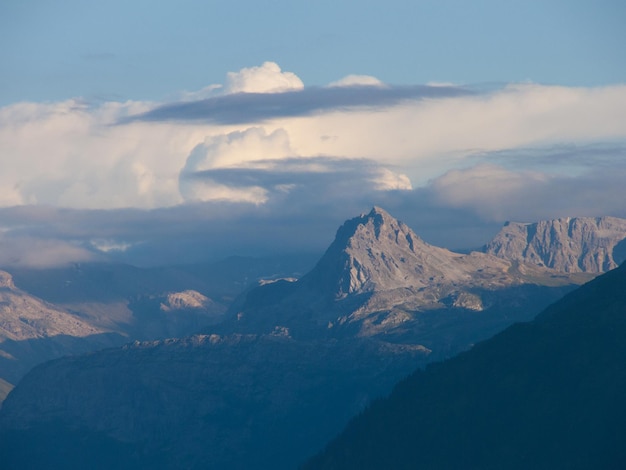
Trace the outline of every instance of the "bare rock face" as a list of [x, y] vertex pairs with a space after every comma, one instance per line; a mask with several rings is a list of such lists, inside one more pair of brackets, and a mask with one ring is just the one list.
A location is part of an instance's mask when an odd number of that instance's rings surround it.
[[445, 278], [451, 280], [462, 280], [468, 278], [468, 272], [457, 262], [464, 256], [427, 244], [407, 226], [394, 218], [381, 208], [374, 207], [371, 212], [347, 221], [338, 231], [335, 240], [313, 271], [302, 280], [306, 283], [316, 283], [333, 292], [336, 298], [340, 299], [353, 294], [402, 288], [417, 288], [426, 286], [430, 278]]
[[612, 217], [586, 218], [563, 218], [527, 224], [508, 222], [490, 243], [486, 245], [484, 252], [506, 259], [543, 266], [567, 273], [583, 272], [590, 273], [601, 273], [615, 268], [626, 259], [626, 220]]
[[190, 309], [207, 309], [215, 304], [212, 300], [200, 293], [194, 290], [187, 290], [180, 292], [175, 292], [167, 294], [165, 301], [160, 304], [160, 309], [164, 311], [172, 311]]
[[0, 271], [0, 344], [8, 339], [18, 341], [47, 336], [53, 336], [64, 334], [79, 337], [83, 337], [104, 332], [68, 312], [53, 306], [16, 288], [9, 273]]
[[9, 273], [0, 270], [0, 379], [10, 383], [16, 383], [18, 379], [37, 363], [67, 354], [83, 352], [103, 347], [108, 347], [121, 344], [123, 340], [121, 336], [94, 325], [80, 316], [28, 294], [15, 286]]

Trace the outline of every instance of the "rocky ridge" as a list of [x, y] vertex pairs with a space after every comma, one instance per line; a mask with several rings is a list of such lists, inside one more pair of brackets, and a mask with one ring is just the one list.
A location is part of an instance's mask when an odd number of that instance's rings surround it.
[[485, 252], [505, 259], [534, 264], [569, 273], [580, 272], [601, 273], [615, 268], [626, 259], [626, 220], [613, 217], [602, 217], [594, 218], [588, 217], [572, 218], [568, 217], [526, 224], [522, 223], [508, 222], [496, 236], [484, 248]]
[[361, 336], [392, 335], [405, 336], [416, 330], [417, 323], [422, 331], [427, 317], [423, 313], [453, 309], [457, 312], [462, 310], [500, 312], [509, 307], [516, 311], [526, 311], [529, 316], [538, 310], [525, 308], [533, 302], [528, 296], [537, 295], [537, 290], [565, 292], [556, 288], [582, 283], [592, 278], [596, 273], [564, 273], [537, 264], [505, 259], [494, 254], [477, 252], [461, 254], [425, 243], [415, 232], [380, 208], [374, 207], [371, 212], [345, 222], [338, 230], [335, 239], [313, 270], [296, 282], [279, 282], [261, 286], [247, 294], [245, 301], [232, 307], [237, 321], [230, 326], [234, 332], [269, 332], [278, 327], [287, 327], [295, 334], [329, 334], [337, 336], [357, 334]]

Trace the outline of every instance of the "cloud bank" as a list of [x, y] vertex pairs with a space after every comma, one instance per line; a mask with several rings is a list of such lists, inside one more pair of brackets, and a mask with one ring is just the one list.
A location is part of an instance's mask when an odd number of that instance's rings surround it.
[[39, 253], [40, 265], [107, 257], [136, 262], [168, 262], [168, 251], [185, 260], [244, 251], [321, 250], [342, 221], [377, 204], [387, 208], [431, 241], [453, 247], [478, 246], [505, 220], [528, 221], [559, 216], [600, 215], [626, 216], [622, 203], [626, 197], [626, 85], [580, 88], [517, 83], [489, 90], [449, 85], [396, 86], [384, 84], [374, 77], [351, 75], [322, 88], [307, 88], [296, 75], [271, 62], [227, 74], [224, 85], [210, 85], [176, 103], [120, 102], [89, 103], [80, 99], [49, 103], [17, 103], [0, 109], [0, 265], [37, 265], [32, 253]]

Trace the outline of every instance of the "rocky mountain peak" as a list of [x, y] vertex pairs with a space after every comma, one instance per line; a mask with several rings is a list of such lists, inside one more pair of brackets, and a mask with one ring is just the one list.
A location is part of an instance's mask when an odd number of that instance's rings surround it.
[[452, 258], [458, 256], [450, 251], [427, 244], [406, 225], [396, 219], [379, 207], [375, 207], [367, 214], [363, 214], [347, 221], [340, 227], [334, 241], [312, 272], [302, 279], [303, 283], [315, 285], [327, 292], [332, 291], [337, 299], [348, 295], [407, 287], [419, 287], [428, 276], [440, 276], [442, 266], [449, 265]]
[[[419, 237], [412, 232], [407, 226], [393, 217], [381, 208], [374, 206], [368, 214], [362, 214], [345, 222], [338, 230], [334, 241], [329, 250], [338, 251], [342, 251], [351, 247], [357, 239], [372, 246], [387, 239], [395, 240], [399, 234], [408, 236], [413, 240], [419, 240]], [[413, 245], [407, 241], [409, 248]]]
[[580, 272], [601, 273], [617, 267], [626, 257], [626, 219], [611, 217], [567, 217], [533, 223], [507, 222], [493, 240], [485, 246], [484, 251], [501, 258], [543, 266], [563, 272]]

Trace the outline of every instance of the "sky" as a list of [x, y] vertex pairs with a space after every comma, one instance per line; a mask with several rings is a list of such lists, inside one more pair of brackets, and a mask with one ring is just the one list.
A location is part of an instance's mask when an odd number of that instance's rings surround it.
[[428, 242], [454, 249], [477, 248], [489, 240], [506, 220], [526, 222], [559, 217], [612, 215], [626, 218], [626, 154], [626, 3], [617, 0], [471, 1], [230, 1], [84, 1], [4, 0], [0, 5], [0, 265], [42, 267], [89, 261], [114, 260], [142, 265], [197, 262], [235, 254], [252, 255], [324, 251], [341, 222], [379, 205], [405, 222]]

